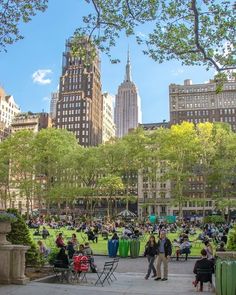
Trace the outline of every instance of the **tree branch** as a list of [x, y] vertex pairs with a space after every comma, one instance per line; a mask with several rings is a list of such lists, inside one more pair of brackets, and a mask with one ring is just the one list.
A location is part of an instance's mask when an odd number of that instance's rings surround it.
[[131, 15], [133, 19], [136, 19], [136, 17], [133, 13], [130, 6], [129, 1], [130, 0], [127, 0], [125, 1], [128, 9], [129, 14]]
[[205, 50], [201, 44], [200, 45], [199, 34], [199, 13], [196, 4], [196, 0], [192, 0], [191, 3], [192, 3], [191, 7], [193, 11], [194, 15], [194, 32], [195, 44], [200, 53], [202, 53], [204, 58], [204, 60], [210, 61], [214, 66], [217, 70], [218, 71], [220, 71], [220, 67], [219, 67], [214, 59], [208, 56]]

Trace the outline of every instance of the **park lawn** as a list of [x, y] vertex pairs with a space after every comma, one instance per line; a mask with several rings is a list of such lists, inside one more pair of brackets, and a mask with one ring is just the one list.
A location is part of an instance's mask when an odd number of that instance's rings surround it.
[[[62, 231], [65, 243], [69, 240], [70, 240], [73, 233], [76, 233], [77, 238], [80, 244], [82, 243], [82, 244], [89, 240], [87, 240], [87, 235], [83, 233], [78, 233], [73, 230], [67, 230], [66, 228], [56, 229], [52, 229], [48, 227], [47, 226], [48, 232], [49, 230], [50, 236], [45, 240], [44, 241], [45, 245], [50, 249], [55, 248], [55, 244], [56, 236]], [[94, 243], [90, 241], [90, 245], [94, 253], [94, 254], [107, 255], [108, 255], [107, 245], [108, 241], [103, 239], [103, 238], [99, 233], [98, 239], [98, 243]], [[192, 245], [191, 252], [190, 256], [200, 256], [200, 252], [203, 247], [203, 244], [197, 243], [198, 244], [193, 243]], [[145, 239], [142, 239], [141, 242], [140, 255], [142, 256], [144, 252], [145, 245], [149, 237], [149, 234], [145, 234]], [[30, 234], [33, 240], [34, 240], [36, 244], [38, 240], [42, 240], [42, 236], [34, 236], [33, 234], [35, 230], [36, 229], [30, 229]], [[173, 240], [178, 238], [179, 234], [180, 233], [170, 233], [169, 232], [168, 237], [173, 243]], [[196, 235], [190, 237], [191, 242], [192, 241], [196, 240], [198, 235], [199, 235], [200, 231], [198, 231]], [[175, 250], [173, 246], [172, 255], [175, 255]], [[108, 237], [111, 238], [112, 234]]]

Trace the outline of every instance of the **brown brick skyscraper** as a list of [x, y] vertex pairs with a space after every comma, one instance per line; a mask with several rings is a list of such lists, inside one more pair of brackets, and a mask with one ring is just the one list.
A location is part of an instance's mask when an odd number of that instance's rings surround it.
[[[56, 120], [55, 124], [57, 128], [64, 128], [71, 131], [75, 134], [79, 144], [86, 146], [96, 146], [102, 142], [102, 96], [100, 70], [100, 62], [98, 53], [93, 61], [89, 65], [85, 64], [81, 58], [73, 56], [70, 51], [71, 47], [71, 41], [70, 39], [66, 41], [66, 48], [63, 54], [62, 73], [60, 78], [59, 95], [56, 111]], [[88, 57], [90, 53], [90, 49], [85, 38], [82, 45], [88, 48]]]

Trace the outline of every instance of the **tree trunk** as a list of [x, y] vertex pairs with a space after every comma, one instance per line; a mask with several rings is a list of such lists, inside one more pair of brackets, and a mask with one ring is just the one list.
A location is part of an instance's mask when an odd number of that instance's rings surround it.
[[126, 210], [129, 210], [129, 197], [127, 195], [126, 200]]
[[206, 214], [205, 215], [206, 207], [205, 209], [206, 205], [206, 178], [204, 174], [203, 179], [203, 218], [205, 218], [205, 216]]
[[110, 197], [108, 197], [107, 202], [107, 218], [109, 221], [110, 217]]

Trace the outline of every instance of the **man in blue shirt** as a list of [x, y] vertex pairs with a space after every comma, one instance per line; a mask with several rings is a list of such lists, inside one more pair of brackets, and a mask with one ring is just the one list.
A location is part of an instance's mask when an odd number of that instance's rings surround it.
[[[157, 244], [158, 253], [157, 262], [157, 278], [155, 279], [156, 281], [160, 280], [165, 281], [168, 279], [168, 263], [169, 257], [170, 257], [172, 252], [172, 248], [170, 240], [166, 237], [166, 234], [163, 230], [160, 234], [160, 238]], [[162, 279], [161, 272], [161, 266], [163, 262], [164, 271], [164, 275]]]

